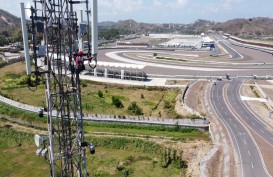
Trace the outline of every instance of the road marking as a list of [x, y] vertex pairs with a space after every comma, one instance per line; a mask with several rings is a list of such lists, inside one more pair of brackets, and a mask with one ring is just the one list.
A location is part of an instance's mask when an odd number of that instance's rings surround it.
[[248, 151], [249, 157], [250, 155], [250, 151]]
[[245, 146], [246, 144], [246, 140], [244, 140]]
[[264, 134], [266, 133], [262, 130], [260, 131]]
[[252, 168], [254, 168], [254, 163], [252, 161], [251, 166], [252, 164]]
[[252, 122], [253, 125], [256, 126], [256, 124]]

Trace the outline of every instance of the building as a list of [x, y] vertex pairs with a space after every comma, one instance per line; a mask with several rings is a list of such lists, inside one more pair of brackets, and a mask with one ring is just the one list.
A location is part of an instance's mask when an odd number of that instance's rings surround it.
[[209, 49], [215, 48], [215, 44], [213, 40], [209, 37], [202, 37], [201, 42], [201, 47], [204, 48], [211, 48]]
[[143, 43], [131, 42], [127, 42], [119, 41], [116, 43], [116, 47], [132, 48], [147, 48], [149, 47], [148, 43]]

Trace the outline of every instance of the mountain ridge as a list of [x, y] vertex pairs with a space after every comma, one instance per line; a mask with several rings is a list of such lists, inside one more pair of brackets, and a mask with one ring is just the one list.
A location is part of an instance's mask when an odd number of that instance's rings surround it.
[[[131, 34], [135, 33], [139, 34], [160, 33], [172, 33], [195, 34], [199, 34], [210, 30], [223, 31], [223, 32], [238, 36], [260, 36], [273, 35], [273, 19], [265, 17], [256, 17], [248, 19], [240, 18], [229, 20], [225, 22], [216, 22], [205, 20], [200, 19], [192, 23], [188, 24], [166, 23], [147, 23], [137, 22], [132, 19], [125, 20], [121, 20], [117, 22], [107, 21], [99, 23], [99, 30], [108, 29], [114, 29], [118, 30], [120, 34]], [[4, 33], [2, 32], [6, 30], [5, 34], [11, 30], [19, 29], [15, 31], [20, 30], [20, 18], [17, 17], [4, 10], [0, 9], [0, 33]]]

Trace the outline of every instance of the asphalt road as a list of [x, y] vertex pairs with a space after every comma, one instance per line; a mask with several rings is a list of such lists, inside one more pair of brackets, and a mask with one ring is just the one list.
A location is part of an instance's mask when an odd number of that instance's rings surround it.
[[[216, 76], [228, 74], [233, 75], [242, 75], [246, 76], [259, 75], [272, 75], [273, 69], [273, 56], [270, 54], [262, 52], [257, 50], [249, 49], [242, 47], [235, 46], [228, 43], [219, 42], [230, 54], [233, 57], [229, 59], [217, 58], [217, 57], [212, 59], [215, 63], [190, 62], [186, 62], [158, 61], [146, 61], [142, 58], [136, 57], [130, 57], [123, 54], [127, 52], [122, 52], [116, 55], [119, 57], [123, 57], [125, 59], [129, 59], [123, 61], [115, 59], [115, 57], [108, 57], [106, 53], [119, 51], [140, 52], [144, 52], [140, 48], [139, 50], [131, 49], [103, 49], [99, 51], [98, 61], [133, 63], [146, 62], [144, 72], [148, 74], [167, 75], [199, 75]], [[151, 53], [156, 52], [163, 52], [167, 54], [178, 54], [183, 52], [179, 51], [156, 51], [150, 50]], [[198, 54], [198, 52], [185, 52], [187, 54]], [[158, 63], [161, 63], [161, 66], [158, 66]], [[207, 68], [212, 68], [212, 70], [206, 69]], [[235, 63], [230, 63], [231, 60]], [[217, 62], [221, 62], [218, 65]], [[251, 63], [257, 63], [252, 65]], [[148, 50], [143, 50], [146, 52]], [[127, 61], [132, 60], [129, 62]], [[262, 64], [267, 63], [264, 65]]]
[[[270, 134], [265, 138], [269, 141], [271, 133], [265, 129], [261, 122], [247, 109], [240, 99], [239, 90], [241, 83], [234, 81], [226, 82], [222, 82], [217, 82], [217, 84], [212, 87], [210, 94], [210, 102], [212, 107], [216, 114], [226, 127], [230, 135], [236, 155], [236, 161], [230, 165], [237, 167], [237, 176], [248, 177], [263, 177], [270, 176], [267, 171], [265, 167], [263, 159], [261, 155], [259, 147], [250, 133], [247, 127], [241, 121], [250, 120], [246, 122], [257, 133], [261, 133], [266, 136], [262, 131]], [[255, 122], [256, 126], [251, 123]]]
[[253, 130], [254, 130], [257, 135], [258, 135], [263, 139], [270, 145], [273, 147], [273, 133], [267, 129], [267, 127], [254, 113], [249, 110], [240, 98], [240, 88], [241, 84], [238, 82], [234, 82], [233, 84], [229, 84], [228, 88], [227, 89], [227, 95], [229, 95], [228, 100], [231, 103], [233, 103], [233, 108], [241, 119], [242, 120]]

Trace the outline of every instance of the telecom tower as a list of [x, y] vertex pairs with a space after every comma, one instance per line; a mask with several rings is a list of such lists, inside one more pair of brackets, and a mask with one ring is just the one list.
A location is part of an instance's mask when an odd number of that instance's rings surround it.
[[[50, 177], [73, 177], [75, 176], [84, 177], [89, 176], [87, 171], [86, 160], [86, 148], [90, 149], [91, 154], [95, 152], [95, 148], [93, 144], [86, 142], [84, 138], [82, 105], [81, 100], [81, 88], [79, 74], [87, 67], [95, 68], [97, 60], [97, 0], [90, 0], [92, 7], [90, 11], [89, 6], [89, 0], [80, 1], [68, 0], [34, 0], [34, 5], [29, 9], [31, 13], [30, 19], [30, 23], [26, 24], [25, 10], [24, 3], [21, 3], [22, 25], [27, 73], [29, 75], [35, 76], [35, 85], [37, 86], [40, 82], [44, 81], [46, 90], [46, 100], [47, 106], [44, 111], [47, 112], [48, 136], [44, 137], [35, 134], [35, 143], [39, 148], [36, 152], [37, 155], [44, 156], [50, 165]], [[28, 41], [28, 34], [31, 34], [33, 50], [32, 60], [34, 63], [34, 71], [31, 71]], [[86, 23], [83, 23], [83, 12], [76, 13], [75, 9], [85, 6], [85, 17]], [[89, 20], [92, 16], [92, 33]], [[82, 51], [83, 55], [77, 56], [79, 51]], [[83, 44], [83, 40], [88, 41]], [[40, 79], [45, 76], [44, 80]]]

